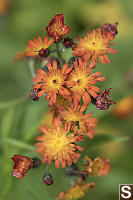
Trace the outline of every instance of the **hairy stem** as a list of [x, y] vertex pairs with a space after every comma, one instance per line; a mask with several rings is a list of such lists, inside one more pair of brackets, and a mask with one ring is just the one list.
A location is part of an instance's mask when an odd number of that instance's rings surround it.
[[63, 58], [59, 49], [59, 43], [57, 41], [56, 46], [56, 50], [59, 61], [60, 59], [63, 65], [65, 62], [64, 58]]
[[34, 59], [30, 58], [29, 57], [28, 64], [32, 77], [34, 78], [36, 74], [35, 72], [34, 65]]

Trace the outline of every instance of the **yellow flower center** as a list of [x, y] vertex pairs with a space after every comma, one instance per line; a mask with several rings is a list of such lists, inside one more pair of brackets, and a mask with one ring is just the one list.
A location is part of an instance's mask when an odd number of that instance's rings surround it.
[[46, 134], [45, 138], [46, 136], [45, 145], [46, 153], [47, 155], [51, 155], [53, 158], [54, 159], [56, 160], [57, 158], [61, 158], [65, 159], [66, 155], [71, 149], [72, 147], [73, 149], [74, 144], [71, 143], [74, 142], [75, 139], [70, 137], [65, 134], [64, 134], [63, 130], [59, 129], [57, 132], [51, 133], [51, 134], [47, 136]]
[[84, 196], [85, 194], [85, 190], [87, 190], [87, 188], [84, 188], [84, 184], [83, 186], [75, 185], [77, 186], [72, 187], [66, 192], [65, 197], [66, 199], [71, 200], [75, 200], [80, 198]]
[[107, 49], [107, 45], [104, 38], [102, 38], [102, 35], [100, 38], [98, 34], [95, 34], [91, 33], [93, 34], [88, 34], [84, 40], [82, 42], [82, 49], [87, 50], [95, 51], [96, 54], [103, 53], [105, 53]]
[[62, 77], [60, 73], [55, 73], [57, 72], [49, 74], [48, 79], [47, 77], [47, 81], [46, 84], [47, 82], [47, 87], [51, 90], [59, 90], [61, 85], [62, 85], [63, 81], [63, 75]]
[[77, 91], [85, 90], [83, 89], [87, 87], [86, 86], [88, 83], [88, 76], [86, 72], [87, 71], [82, 71], [82, 72], [78, 70], [76, 71], [72, 74], [71, 79], [73, 81], [77, 83], [75, 84], [77, 85], [73, 86], [73, 90], [79, 92]]

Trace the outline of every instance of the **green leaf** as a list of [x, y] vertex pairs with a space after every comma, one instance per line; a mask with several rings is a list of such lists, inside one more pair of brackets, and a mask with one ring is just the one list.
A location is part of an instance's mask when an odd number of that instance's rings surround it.
[[5, 102], [0, 102], [0, 109], [2, 109], [9, 108], [22, 103], [26, 100], [27, 97], [22, 97], [24, 98], [21, 98], [9, 101]]
[[30, 102], [30, 103], [26, 109], [26, 111], [24, 117], [23, 125], [21, 130], [23, 134], [23, 137], [24, 141], [28, 141], [32, 139], [36, 135], [38, 130], [39, 130], [39, 127], [43, 119], [43, 116], [46, 111], [47, 104], [44, 100], [44, 99], [37, 102]]
[[35, 147], [33, 146], [18, 140], [11, 138], [7, 137], [9, 138], [6, 137], [5, 138], [1, 138], [0, 141], [0, 143], [4, 143], [2, 142], [7, 143], [10, 145], [14, 145], [13, 146], [19, 147], [19, 149], [22, 149], [20, 148], [32, 151], [35, 151]]
[[96, 135], [92, 140], [86, 137], [84, 141], [81, 143], [83, 145], [84, 149], [83, 154], [87, 154], [86, 153], [94, 148], [96, 148], [96, 147], [104, 144], [110, 142], [121, 142], [128, 141], [130, 138], [127, 136], [114, 136], [102, 134], [100, 135]]
[[3, 116], [2, 115], [1, 126], [1, 132], [2, 136], [8, 136], [10, 133], [12, 127], [15, 114], [15, 108], [11, 108], [7, 110], [6, 110]]

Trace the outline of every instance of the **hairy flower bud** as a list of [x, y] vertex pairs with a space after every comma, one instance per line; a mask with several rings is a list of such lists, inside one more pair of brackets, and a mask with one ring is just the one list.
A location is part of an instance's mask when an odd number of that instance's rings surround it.
[[73, 162], [71, 166], [67, 166], [65, 169], [65, 174], [68, 176], [77, 176], [79, 171], [79, 170], [78, 166], [74, 163]]
[[38, 101], [39, 97], [38, 99], [37, 93], [40, 91], [37, 89], [32, 89], [30, 92], [30, 98], [34, 101]]
[[41, 164], [41, 160], [38, 158], [32, 158], [33, 164], [33, 168], [36, 168], [40, 166]]
[[53, 178], [51, 174], [50, 173], [46, 173], [43, 177], [43, 180], [46, 185], [52, 185], [53, 183]]
[[63, 44], [65, 48], [69, 48], [72, 47], [73, 43], [72, 39], [70, 38], [64, 38], [63, 42], [61, 43]]

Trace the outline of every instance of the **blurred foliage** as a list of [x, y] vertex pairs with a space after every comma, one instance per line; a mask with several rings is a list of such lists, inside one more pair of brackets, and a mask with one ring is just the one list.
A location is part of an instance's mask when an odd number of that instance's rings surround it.
[[[0, 15], [0, 43], [1, 47], [0, 54], [0, 89], [1, 93], [0, 98], [0, 172], [0, 200], [10, 200], [18, 198], [28, 200], [46, 199], [51, 200], [55, 198], [56, 194], [68, 188], [69, 180], [64, 174], [63, 170], [55, 169], [54, 163], [49, 169], [54, 177], [54, 184], [48, 187], [43, 184], [42, 179], [44, 172], [44, 165], [39, 169], [33, 169], [29, 171], [27, 176], [22, 180], [18, 180], [11, 176], [13, 164], [11, 159], [12, 155], [17, 154], [27, 155], [32, 157], [37, 156], [34, 145], [34, 137], [39, 134], [39, 125], [48, 122], [49, 119], [47, 102], [42, 98], [37, 102], [32, 102], [29, 98], [29, 92], [32, 87], [32, 78], [26, 61], [13, 63], [13, 58], [17, 52], [21, 51], [25, 48], [27, 41], [38, 35], [42, 35], [46, 34], [45, 28], [49, 21], [55, 14], [63, 12], [66, 22], [71, 28], [70, 36], [74, 37], [78, 35], [82, 35], [88, 30], [102, 25], [107, 22], [112, 23], [119, 22], [118, 35], [115, 40], [115, 47], [119, 52], [115, 55], [108, 55], [111, 59], [111, 63], [103, 66], [98, 64], [96, 70], [101, 70], [108, 80], [104, 83], [100, 84], [101, 89], [112, 87], [111, 98], [117, 102], [126, 97], [133, 96], [133, 74], [131, 71], [133, 67], [132, 58], [132, 50], [133, 20], [133, 1], [115, 0], [69, 0], [65, 1], [61, 0], [36, 0], [9, 0], [0, 0]], [[107, 177], [97, 178], [89, 180], [96, 182], [96, 186], [95, 191], [91, 191], [82, 199], [109, 200], [118, 198], [118, 184], [127, 183], [132, 183], [133, 177], [132, 168], [133, 170], [133, 159], [132, 155], [133, 145], [133, 131], [132, 124], [133, 116], [132, 114], [125, 119], [121, 119], [118, 115], [113, 114], [112, 109], [108, 111], [97, 111], [94, 105], [90, 104], [86, 112], [93, 112], [95, 117], [98, 117], [99, 123], [97, 130], [97, 136], [91, 141], [87, 138], [83, 144], [85, 151], [89, 157], [95, 158], [98, 156], [110, 158], [112, 165], [112, 169], [110, 173]], [[68, 61], [72, 52], [68, 51], [64, 53], [67, 60]]]

